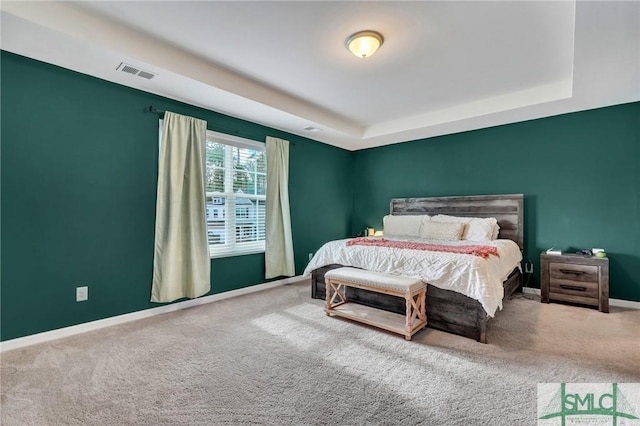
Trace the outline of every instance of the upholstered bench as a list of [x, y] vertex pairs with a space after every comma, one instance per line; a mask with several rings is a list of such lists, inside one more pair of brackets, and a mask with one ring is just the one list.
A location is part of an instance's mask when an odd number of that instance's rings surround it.
[[[419, 279], [398, 276], [348, 267], [342, 267], [330, 271], [325, 274], [326, 291], [326, 314], [342, 317], [404, 335], [406, 340], [410, 340], [414, 334], [426, 327], [426, 284]], [[347, 287], [353, 287], [404, 298], [406, 302], [406, 312], [405, 316], [366, 306], [347, 302]]]

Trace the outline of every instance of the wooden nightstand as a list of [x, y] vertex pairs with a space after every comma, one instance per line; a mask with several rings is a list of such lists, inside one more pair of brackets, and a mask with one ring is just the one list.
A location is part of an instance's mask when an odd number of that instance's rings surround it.
[[541, 265], [541, 301], [548, 304], [550, 300], [562, 301], [595, 306], [602, 312], [609, 312], [609, 258], [587, 257], [575, 254], [549, 255], [544, 253], [540, 255]]

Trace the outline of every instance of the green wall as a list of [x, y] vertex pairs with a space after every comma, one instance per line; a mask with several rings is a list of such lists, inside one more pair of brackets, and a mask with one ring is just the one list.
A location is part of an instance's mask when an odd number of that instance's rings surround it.
[[416, 141], [355, 152], [353, 172], [354, 204], [351, 226], [353, 232], [368, 226], [381, 228], [382, 216], [388, 213], [390, 198], [405, 197], [522, 193], [525, 197], [525, 256], [534, 262], [536, 273], [529, 285], [536, 286], [539, 281], [539, 252], [552, 246], [567, 249], [602, 247], [610, 254], [610, 294], [612, 298], [640, 301], [640, 103], [627, 104]]
[[[158, 144], [158, 116], [143, 111], [149, 106], [206, 119], [210, 129], [260, 141], [268, 135], [286, 139], [296, 144], [290, 148], [290, 201], [297, 274], [301, 273], [307, 262], [307, 255], [329, 239], [344, 238], [349, 232], [352, 195], [349, 183], [352, 153], [304, 138], [153, 95], [2, 51], [1, 62], [2, 151], [1, 168], [2, 237], [1, 306], [1, 339], [5, 340], [158, 306], [149, 302], [153, 256]], [[212, 294], [249, 286], [264, 282], [264, 254], [212, 259]], [[75, 303], [75, 287], [89, 285], [89, 301]]]

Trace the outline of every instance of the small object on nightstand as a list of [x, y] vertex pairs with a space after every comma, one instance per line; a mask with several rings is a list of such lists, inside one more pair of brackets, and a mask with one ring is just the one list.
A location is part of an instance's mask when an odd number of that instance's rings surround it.
[[588, 257], [578, 254], [549, 255], [543, 252], [540, 257], [541, 263], [541, 302], [546, 303], [553, 301], [563, 301], [586, 305], [597, 306], [601, 312], [609, 313], [609, 258]]

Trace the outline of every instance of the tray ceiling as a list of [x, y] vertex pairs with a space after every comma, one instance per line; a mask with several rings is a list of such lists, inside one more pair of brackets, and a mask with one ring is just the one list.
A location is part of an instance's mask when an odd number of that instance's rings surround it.
[[[118, 83], [266, 125], [351, 150], [355, 150], [627, 102], [640, 100], [640, 2], [559, 1], [475, 2], [194, 2], [190, 1], [88, 2], [2, 2], [2, 49]], [[355, 57], [343, 46], [350, 33], [369, 28], [383, 33], [386, 42], [374, 56], [363, 60]], [[150, 79], [117, 70], [122, 63], [155, 75]], [[322, 131], [309, 134], [308, 126]]]

